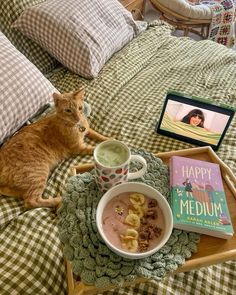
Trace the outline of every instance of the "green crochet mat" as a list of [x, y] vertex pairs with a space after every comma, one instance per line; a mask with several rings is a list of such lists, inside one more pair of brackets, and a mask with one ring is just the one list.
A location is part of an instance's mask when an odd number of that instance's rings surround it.
[[[63, 204], [58, 211], [59, 227], [60, 238], [64, 246], [64, 254], [67, 260], [71, 261], [74, 274], [79, 276], [84, 283], [94, 285], [98, 288], [106, 287], [111, 284], [121, 287], [124, 281], [131, 281], [141, 276], [142, 277], [159, 281], [169, 272], [174, 271], [185, 262], [185, 258], [189, 258], [193, 252], [197, 252], [197, 244], [200, 238], [199, 234], [191, 233], [174, 229], [171, 236], [168, 241], [158, 252], [147, 258], [136, 260], [125, 259], [112, 252], [104, 243], [98, 232], [96, 224], [96, 209], [99, 201], [102, 195], [97, 188], [94, 177], [94, 171], [74, 176], [69, 179], [63, 199]], [[162, 160], [143, 150], [136, 150], [132, 149], [132, 154], [138, 154], [142, 156], [146, 159], [148, 167], [147, 172], [144, 176], [136, 181], [145, 183], [155, 188], [168, 199], [169, 195], [169, 178], [168, 167], [162, 163]], [[140, 164], [135, 162], [131, 164], [131, 171], [139, 169]]]

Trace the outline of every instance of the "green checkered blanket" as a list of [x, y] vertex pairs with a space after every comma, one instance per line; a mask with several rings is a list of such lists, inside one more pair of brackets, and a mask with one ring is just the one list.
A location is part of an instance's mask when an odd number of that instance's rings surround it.
[[[172, 37], [170, 27], [160, 22], [152, 26], [111, 58], [96, 79], [90, 81], [83, 79], [63, 68], [58, 68], [47, 76], [60, 91], [67, 91], [76, 89], [83, 84], [86, 88], [86, 101], [92, 105], [92, 111], [90, 119], [92, 128], [102, 133], [126, 142], [130, 147], [143, 148], [150, 152], [159, 152], [191, 147], [192, 145], [156, 134], [154, 129], [162, 108], [164, 96], [168, 89], [225, 103], [236, 106], [236, 56], [235, 52], [208, 40], [198, 42], [185, 38]], [[42, 208], [26, 211], [21, 200], [10, 198], [0, 198], [0, 267], [1, 271], [0, 284], [0, 294], [53, 294], [58, 295], [66, 293], [66, 275], [61, 247], [58, 237], [56, 213], [50, 209]], [[123, 288], [110, 293], [117, 294], [232, 294], [236, 287], [234, 277], [236, 273], [236, 262], [230, 261], [226, 263], [166, 278], [159, 283], [152, 283], [140, 284], [131, 288]], [[69, 175], [69, 165], [92, 160], [89, 156], [79, 156], [63, 162], [54, 170], [49, 179], [45, 192], [45, 196], [54, 195], [62, 192]], [[236, 172], [235, 162], [236, 158], [235, 140], [236, 136], [236, 119], [234, 119], [218, 152], [219, 156]]]

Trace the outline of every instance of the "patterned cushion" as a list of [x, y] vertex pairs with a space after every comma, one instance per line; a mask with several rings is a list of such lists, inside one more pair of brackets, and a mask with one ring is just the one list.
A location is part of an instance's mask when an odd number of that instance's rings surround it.
[[52, 85], [30, 61], [13, 46], [3, 33], [0, 32], [0, 119], [0, 145], [4, 139], [12, 134], [18, 129], [32, 116], [50, 100], [53, 92], [57, 91]]
[[55, 57], [63, 64], [76, 73], [87, 78], [95, 77], [112, 54], [120, 49], [144, 29], [143, 24], [134, 22], [131, 14], [116, 0], [99, 0], [95, 1], [79, 0], [49, 0], [39, 5], [31, 7], [24, 11], [14, 24], [13, 26], [37, 42]]
[[16, 1], [8, 0], [1, 1], [0, 18], [0, 29], [5, 35], [17, 48], [19, 50], [33, 63], [44, 73], [46, 73], [55, 67], [58, 62], [41, 47], [36, 43], [29, 39], [21, 33], [10, 27], [13, 23], [20, 15], [25, 9], [34, 5], [44, 2], [46, 0], [18, 0]]
[[182, 16], [192, 19], [198, 19], [211, 20], [212, 16], [212, 12], [210, 7], [209, 6], [204, 4], [194, 5], [193, 2], [195, 1], [177, 0], [168, 1], [164, 0], [151, 0], [151, 2], [155, 5], [161, 4], [161, 5]]

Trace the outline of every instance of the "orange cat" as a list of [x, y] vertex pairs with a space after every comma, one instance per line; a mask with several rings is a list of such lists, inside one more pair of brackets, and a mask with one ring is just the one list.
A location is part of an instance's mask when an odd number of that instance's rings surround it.
[[0, 191], [3, 195], [23, 198], [26, 207], [53, 207], [58, 205], [61, 201], [61, 197], [57, 197], [43, 200], [42, 195], [45, 188], [50, 171], [62, 160], [80, 153], [92, 154], [95, 146], [87, 145], [84, 141], [85, 136], [102, 141], [107, 139], [107, 138], [90, 129], [88, 122], [83, 112], [84, 104], [84, 89], [71, 93], [53, 94], [56, 112], [53, 114], [33, 124], [23, 128], [1, 147], [0, 152]]

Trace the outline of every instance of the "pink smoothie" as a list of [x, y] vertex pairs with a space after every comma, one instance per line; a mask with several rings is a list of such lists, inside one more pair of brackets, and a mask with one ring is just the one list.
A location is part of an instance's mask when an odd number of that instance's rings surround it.
[[[141, 205], [134, 204], [130, 199], [131, 195], [137, 193], [124, 193], [115, 197], [110, 201], [108, 203], [104, 209], [102, 217], [103, 225], [103, 229], [106, 236], [109, 241], [117, 248], [127, 252], [145, 252], [154, 248], [160, 241], [164, 233], [165, 227], [165, 223], [163, 213], [161, 209], [160, 209], [156, 200], [151, 198], [144, 195], [144, 203]], [[136, 240], [137, 240], [138, 246], [136, 251], [129, 251], [124, 243], [123, 237], [127, 235], [127, 229], [134, 229], [138, 234]], [[137, 209], [141, 208], [143, 213], [137, 217], [140, 221], [139, 226], [134, 226], [126, 223], [127, 217], [131, 211], [137, 216]]]

